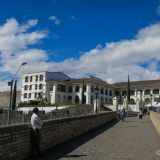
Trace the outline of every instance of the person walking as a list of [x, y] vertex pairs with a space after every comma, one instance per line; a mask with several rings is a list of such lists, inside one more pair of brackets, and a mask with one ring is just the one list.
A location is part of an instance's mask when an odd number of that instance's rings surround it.
[[42, 122], [39, 116], [39, 110], [38, 108], [34, 108], [33, 111], [33, 113], [31, 117], [31, 124], [32, 128], [31, 133], [31, 139], [32, 143], [31, 152], [33, 156], [40, 156], [40, 148], [41, 132]]
[[141, 119], [142, 121], [143, 113], [141, 109], [138, 115], [139, 119]]

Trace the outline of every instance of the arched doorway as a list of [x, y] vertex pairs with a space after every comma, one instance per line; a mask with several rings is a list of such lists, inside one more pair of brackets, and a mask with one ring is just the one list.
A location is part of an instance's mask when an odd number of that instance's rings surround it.
[[78, 104], [79, 104], [79, 96], [77, 94], [75, 97], [75, 103]]

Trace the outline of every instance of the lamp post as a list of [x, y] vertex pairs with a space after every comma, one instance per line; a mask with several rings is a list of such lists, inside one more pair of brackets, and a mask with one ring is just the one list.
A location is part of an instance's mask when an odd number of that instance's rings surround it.
[[27, 64], [28, 63], [25, 62], [21, 63], [21, 64], [18, 68], [11, 81], [8, 82], [8, 86], [10, 86], [10, 99], [8, 113], [8, 122], [6, 123], [10, 124], [10, 112], [12, 109], [12, 104], [13, 92], [13, 88], [14, 80], [18, 72], [22, 66]]
[[96, 99], [96, 113], [98, 113], [98, 103], [97, 105], [98, 98], [99, 88], [97, 87], [93, 90], [95, 91]]

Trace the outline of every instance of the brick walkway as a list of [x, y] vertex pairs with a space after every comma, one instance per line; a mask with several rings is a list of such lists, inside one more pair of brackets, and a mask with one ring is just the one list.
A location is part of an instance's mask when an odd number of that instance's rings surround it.
[[87, 134], [86, 135], [59, 146], [55, 148], [50, 150], [46, 153], [45, 157], [40, 158], [38, 159], [45, 160], [53, 160], [57, 159], [64, 160], [75, 160], [73, 159], [82, 160], [160, 160], [160, 138], [153, 126], [148, 116], [145, 116], [141, 122], [137, 117], [129, 117], [125, 119], [125, 122], [121, 122], [107, 126], [101, 128], [97, 130]]

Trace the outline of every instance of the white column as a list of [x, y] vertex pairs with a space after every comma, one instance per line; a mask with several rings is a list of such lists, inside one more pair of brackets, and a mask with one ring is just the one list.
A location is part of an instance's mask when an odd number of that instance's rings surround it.
[[118, 100], [116, 96], [113, 98], [113, 111], [118, 111]]
[[52, 94], [51, 103], [53, 103], [53, 104], [57, 102], [57, 83], [54, 83], [53, 86], [53, 93]]
[[86, 104], [89, 104], [90, 106], [91, 102], [91, 84], [87, 84], [86, 89]]

